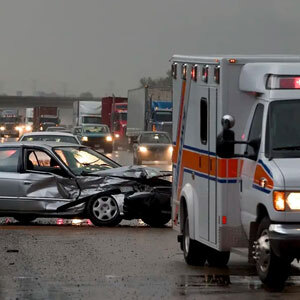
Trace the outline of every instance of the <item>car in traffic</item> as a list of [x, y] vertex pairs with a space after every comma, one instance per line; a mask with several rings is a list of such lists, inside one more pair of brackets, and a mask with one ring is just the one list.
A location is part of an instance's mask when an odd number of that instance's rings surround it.
[[73, 132], [75, 136], [76, 135], [83, 145], [91, 146], [91, 147], [99, 149], [103, 149], [105, 153], [112, 153], [113, 149], [113, 139], [112, 135], [108, 126], [103, 124], [83, 124], [83, 125], [75, 127]]
[[81, 144], [78, 138], [74, 135], [70, 133], [60, 132], [32, 132], [30, 133], [26, 133], [21, 136], [19, 140], [19, 141], [24, 142], [51, 142], [66, 143], [77, 144]]
[[139, 134], [137, 141], [133, 146], [133, 158], [134, 164], [140, 165], [144, 161], [154, 161], [158, 160], [165, 161], [171, 161], [173, 149], [171, 140], [167, 132], [160, 132], [147, 131]]
[[152, 226], [161, 226], [167, 223], [171, 217], [171, 182], [164, 178], [170, 173], [156, 169], [140, 166], [132, 166], [122, 167], [117, 163], [100, 153], [86, 146], [51, 142], [30, 143], [26, 142], [0, 144], [0, 216], [13, 217], [20, 222], [27, 223], [39, 217], [73, 218], [77, 217], [91, 220], [95, 226], [114, 226], [120, 223], [122, 219], [141, 219], [146, 223]]

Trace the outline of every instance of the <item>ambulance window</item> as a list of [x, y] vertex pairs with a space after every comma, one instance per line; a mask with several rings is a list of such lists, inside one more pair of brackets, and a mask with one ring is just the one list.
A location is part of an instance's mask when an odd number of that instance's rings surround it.
[[[260, 146], [262, 131], [262, 124], [264, 107], [262, 104], [258, 104], [255, 110], [254, 116], [253, 117], [251, 126], [248, 138], [248, 141], [258, 140]], [[249, 158], [255, 160], [257, 159], [257, 155], [258, 153], [254, 151], [253, 147], [252, 147], [248, 145], [246, 149], [246, 153]]]
[[207, 113], [208, 115], [207, 108], [207, 99], [205, 98], [201, 98], [200, 109], [200, 133], [201, 143], [205, 145], [207, 144]]

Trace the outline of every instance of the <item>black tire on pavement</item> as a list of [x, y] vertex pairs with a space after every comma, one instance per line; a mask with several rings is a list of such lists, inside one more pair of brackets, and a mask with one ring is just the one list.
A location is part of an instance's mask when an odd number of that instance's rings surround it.
[[35, 220], [36, 218], [37, 217], [22, 215], [24, 216], [14, 216], [14, 219], [18, 221], [19, 223], [24, 224], [29, 224]]
[[184, 258], [187, 264], [195, 266], [202, 266], [205, 264], [207, 257], [207, 247], [197, 241], [190, 238], [189, 227], [189, 218], [187, 217], [186, 216], [183, 231], [183, 248]]
[[[258, 228], [257, 235], [257, 243], [255, 250], [256, 251], [255, 256], [259, 257], [256, 261], [256, 267], [258, 275], [260, 279], [267, 287], [278, 290], [282, 290], [284, 286], [285, 282], [288, 277], [290, 269], [291, 259], [276, 256], [272, 249], [270, 245], [269, 232], [269, 227], [271, 223], [269, 218], [265, 216], [262, 220]], [[264, 245], [264, 247], [260, 247], [260, 245]]]
[[170, 221], [171, 217], [170, 215], [162, 214], [155, 216], [151, 216], [143, 217], [142, 220], [143, 222], [152, 227], [162, 227], [168, 223]]
[[207, 260], [209, 265], [213, 267], [225, 267], [228, 263], [230, 256], [230, 251], [223, 251], [225, 252], [218, 251], [212, 248], [209, 248], [207, 254]]
[[86, 209], [88, 217], [95, 226], [104, 226], [113, 227], [117, 225], [122, 221], [122, 216], [121, 218], [120, 212], [117, 201], [113, 197], [109, 196], [93, 196], [89, 201]]

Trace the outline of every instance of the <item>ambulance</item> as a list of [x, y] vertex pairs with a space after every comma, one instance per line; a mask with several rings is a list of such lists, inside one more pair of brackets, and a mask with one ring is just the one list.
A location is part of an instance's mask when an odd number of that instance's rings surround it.
[[249, 261], [255, 263], [258, 274], [262, 282], [271, 287], [283, 286], [289, 274], [291, 262], [300, 258], [300, 56], [222, 56], [218, 57], [186, 56], [174, 55], [172, 59], [173, 93], [173, 184], [172, 217], [174, 229], [179, 231], [178, 239], [186, 262], [191, 265], [225, 266], [228, 262], [232, 250], [243, 247], [248, 248]]

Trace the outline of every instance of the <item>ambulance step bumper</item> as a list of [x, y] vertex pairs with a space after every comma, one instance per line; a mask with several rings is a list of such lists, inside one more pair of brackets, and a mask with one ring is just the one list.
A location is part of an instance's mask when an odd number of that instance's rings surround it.
[[300, 258], [300, 224], [271, 224], [269, 228], [270, 236], [271, 247], [275, 254], [280, 257]]

